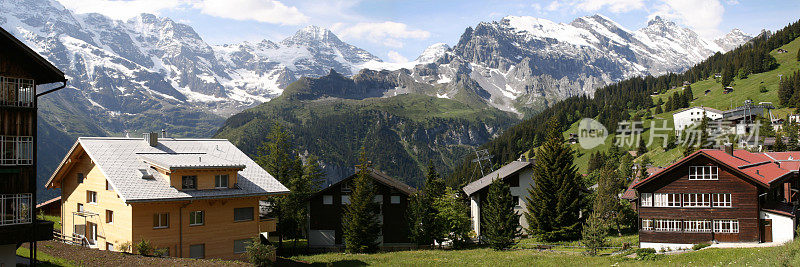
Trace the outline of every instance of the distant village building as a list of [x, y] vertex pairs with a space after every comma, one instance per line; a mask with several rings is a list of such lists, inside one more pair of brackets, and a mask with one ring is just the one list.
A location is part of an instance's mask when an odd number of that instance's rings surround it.
[[705, 149], [697, 151], [666, 168], [656, 172], [643, 180], [635, 180], [623, 194], [623, 198], [631, 200], [639, 215], [639, 234], [640, 248], [679, 249], [691, 248], [694, 244], [714, 242], [753, 243], [773, 243], [780, 244], [790, 242], [794, 239], [796, 223], [795, 212], [798, 201], [798, 175], [800, 152], [782, 152], [752, 153], [745, 150], [735, 150], [729, 145], [722, 149]]
[[45, 215], [51, 216], [55, 216], [60, 217], [61, 213], [61, 196], [59, 196], [52, 199], [46, 201], [37, 205], [36, 207], [39, 212]]
[[711, 108], [705, 107], [689, 107], [673, 113], [674, 126], [675, 134], [680, 135], [683, 130], [692, 125], [696, 123], [700, 123], [702, 120], [704, 115], [711, 120], [715, 120], [723, 118], [723, 112], [719, 110]]
[[683, 83], [683, 86], [687, 86], [691, 84], [691, 83], [687, 81], [683, 81], [682, 85]]
[[[338, 247], [344, 245], [342, 219], [346, 205], [350, 203], [350, 197], [353, 187], [352, 181], [358, 174], [354, 174], [314, 194], [308, 201], [309, 213], [308, 245], [313, 248]], [[381, 247], [406, 246], [411, 243], [407, 212], [410, 196], [417, 190], [375, 169], [370, 169], [370, 175], [376, 187], [376, 195], [374, 201], [380, 203], [380, 220], [382, 224], [382, 235], [380, 239]]]
[[780, 48], [778, 50], [777, 48], [777, 53], [781, 54], [782, 53], [788, 53], [788, 51], [784, 49]]
[[[528, 190], [533, 184], [533, 174], [532, 167], [534, 163], [531, 161], [524, 161], [518, 160], [510, 163], [491, 173], [465, 186], [462, 190], [466, 193], [470, 200], [470, 214], [473, 230], [479, 238], [484, 228], [481, 224], [481, 210], [486, 201], [489, 185], [496, 179], [502, 179], [502, 181], [510, 186], [512, 201], [517, 204], [514, 210], [521, 215], [526, 211], [526, 204], [525, 200], [528, 195]], [[530, 226], [524, 216], [520, 216], [520, 225], [525, 229]]]
[[732, 87], [725, 87], [723, 93], [723, 94], [727, 94], [733, 92], [734, 90], [734, 88]]
[[712, 90], [708, 89], [704, 91], [704, 95], [708, 95], [711, 91]]
[[62, 203], [61, 215], [63, 235], [81, 245], [102, 250], [118, 251], [122, 244], [149, 240], [156, 249], [165, 249], [167, 255], [173, 257], [243, 259], [246, 246], [252, 238], [275, 231], [276, 221], [259, 213], [260, 200], [288, 193], [288, 189], [230, 142], [219, 139], [184, 139], [170, 138], [149, 132], [142, 138], [120, 138], [80, 137], [72, 147], [46, 184], [46, 188], [60, 188]]

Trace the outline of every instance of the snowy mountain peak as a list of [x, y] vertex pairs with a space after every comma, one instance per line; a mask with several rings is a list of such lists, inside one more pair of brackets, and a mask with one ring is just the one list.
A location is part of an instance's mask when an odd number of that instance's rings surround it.
[[451, 49], [450, 46], [444, 43], [437, 43], [432, 45], [431, 45], [425, 49], [415, 61], [422, 63], [433, 62], [437, 59], [442, 56]]
[[713, 41], [725, 50], [731, 50], [745, 43], [754, 37], [748, 35], [737, 28], [734, 28], [727, 34]]
[[299, 30], [292, 36], [281, 42], [287, 45], [317, 45], [321, 43], [334, 44], [338, 44], [342, 42], [337, 36], [327, 29], [312, 25], [309, 25]]

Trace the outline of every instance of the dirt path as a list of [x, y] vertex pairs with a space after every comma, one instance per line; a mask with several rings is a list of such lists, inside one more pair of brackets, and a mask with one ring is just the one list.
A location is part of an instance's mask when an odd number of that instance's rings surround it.
[[[93, 249], [51, 241], [38, 242], [38, 251], [52, 256], [69, 260], [75, 264], [81, 266], [253, 266], [248, 263], [235, 261], [211, 260], [204, 260], [180, 258], [170, 258], [148, 257], [124, 253], [104, 251]], [[27, 247], [27, 243], [23, 246]]]

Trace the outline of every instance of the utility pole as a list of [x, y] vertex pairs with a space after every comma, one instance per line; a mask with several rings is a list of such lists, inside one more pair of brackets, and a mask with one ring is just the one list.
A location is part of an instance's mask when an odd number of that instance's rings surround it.
[[[483, 164], [482, 162], [484, 161], [488, 161], [488, 165], [491, 171], [493, 171], [492, 165], [490, 160], [494, 157], [493, 156], [489, 154], [488, 150], [487, 149], [484, 149], [480, 150], [475, 150], [475, 152], [476, 158], [471, 161], [471, 162], [479, 164], [475, 167], [480, 169], [481, 173], [481, 177], [485, 176]], [[475, 172], [473, 168], [473, 176]]]

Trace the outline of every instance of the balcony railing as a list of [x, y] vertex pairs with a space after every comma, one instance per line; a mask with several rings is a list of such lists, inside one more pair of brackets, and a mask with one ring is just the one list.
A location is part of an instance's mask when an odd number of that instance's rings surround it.
[[0, 166], [27, 165], [33, 165], [33, 136], [0, 136]]
[[34, 107], [35, 90], [34, 81], [29, 79], [13, 78], [4, 77], [0, 76], [0, 106], [30, 107]]
[[32, 194], [0, 194], [0, 226], [31, 223], [32, 221]]

